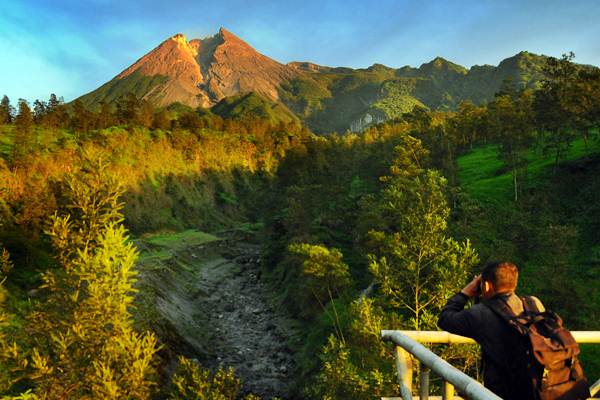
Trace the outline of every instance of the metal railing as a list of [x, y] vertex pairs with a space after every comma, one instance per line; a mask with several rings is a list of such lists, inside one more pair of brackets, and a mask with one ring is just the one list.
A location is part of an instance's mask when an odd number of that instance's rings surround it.
[[[420, 343], [453, 344], [474, 344], [475, 340], [443, 331], [402, 331], [382, 330], [381, 335], [383, 340], [390, 341], [395, 344], [396, 369], [401, 392], [402, 400], [412, 400], [412, 378], [413, 372], [411, 355], [420, 361], [419, 400], [425, 400], [429, 398], [429, 379], [430, 371], [434, 372], [444, 380], [441, 399], [453, 399], [455, 387], [469, 399], [478, 400], [502, 400], [500, 398], [477, 381], [457, 369], [425, 347]], [[577, 343], [600, 343], [600, 331], [571, 331]], [[600, 390], [600, 379], [591, 386], [590, 391], [593, 398]]]

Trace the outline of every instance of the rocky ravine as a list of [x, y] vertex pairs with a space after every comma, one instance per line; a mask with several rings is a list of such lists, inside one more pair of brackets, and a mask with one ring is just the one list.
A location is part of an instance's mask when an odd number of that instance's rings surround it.
[[[138, 244], [143, 256], [139, 264], [142, 291], [145, 295], [146, 307], [154, 305], [155, 314], [152, 318], [158, 320], [157, 333], [170, 344], [175, 342], [178, 350], [199, 361], [203, 366], [213, 368], [218, 366], [233, 367], [242, 380], [244, 392], [252, 392], [266, 398], [276, 397], [289, 398], [294, 367], [292, 354], [285, 342], [295, 334], [292, 321], [276, 307], [270, 291], [260, 275], [260, 258], [258, 246], [240, 241], [218, 240], [212, 242], [180, 248], [172, 253]], [[158, 256], [152, 256], [153, 250]]]

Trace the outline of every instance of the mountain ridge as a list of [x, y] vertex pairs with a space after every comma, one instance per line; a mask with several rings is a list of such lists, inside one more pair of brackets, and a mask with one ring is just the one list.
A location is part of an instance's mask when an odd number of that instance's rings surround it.
[[439, 56], [417, 67], [406, 66], [395, 68], [376, 63], [366, 68], [329, 67], [306, 61], [295, 61], [283, 64], [262, 54], [240, 38], [222, 27], [214, 36], [189, 40], [181, 33], [171, 36], [105, 84], [78, 99], [89, 107], [97, 107], [100, 102], [112, 102], [130, 92], [158, 107], [164, 107], [177, 102], [193, 107], [211, 108], [226, 98], [253, 92], [272, 103], [281, 103], [317, 133], [351, 130], [360, 131], [372, 124], [399, 117], [417, 105], [431, 109], [452, 110], [463, 100], [470, 100], [477, 104], [491, 100], [506, 80], [510, 80], [519, 87], [536, 87], [543, 77], [542, 70], [546, 57], [523, 51], [501, 61], [497, 66], [475, 65], [467, 68]]

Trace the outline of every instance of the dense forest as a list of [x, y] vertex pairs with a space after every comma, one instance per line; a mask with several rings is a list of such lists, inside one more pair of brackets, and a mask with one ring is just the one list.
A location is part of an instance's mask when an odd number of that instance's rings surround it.
[[[537, 295], [574, 330], [600, 330], [600, 238], [597, 233], [600, 228], [600, 71], [572, 63], [573, 54], [546, 60], [540, 85], [535, 89], [507, 79], [491, 101], [479, 104], [464, 100], [451, 110], [430, 110], [418, 104], [402, 116], [357, 133], [315, 135], [292, 116], [284, 116], [255, 94], [226, 100], [209, 110], [176, 104], [160, 109], [130, 94], [92, 109], [78, 101], [67, 104], [52, 94], [48, 101], [18, 101], [15, 107], [5, 95], [0, 104], [0, 392], [9, 399], [108, 398], [232, 399], [253, 397], [233, 368], [209, 368], [160, 323], [146, 302], [151, 295], [139, 270], [145, 253], [137, 240], [194, 229], [218, 236], [230, 231], [260, 245], [260, 273], [278, 304], [294, 322], [296, 334], [286, 339], [296, 367], [286, 379], [292, 382], [292, 398], [365, 399], [398, 393], [391, 349], [380, 340], [380, 329], [436, 329], [437, 316], [448, 297], [457, 292], [487, 260], [510, 259], [520, 267], [520, 293]], [[435, 349], [454, 364], [477, 376], [478, 350], [473, 345]], [[600, 374], [599, 349], [582, 345], [585, 370], [594, 379]]]

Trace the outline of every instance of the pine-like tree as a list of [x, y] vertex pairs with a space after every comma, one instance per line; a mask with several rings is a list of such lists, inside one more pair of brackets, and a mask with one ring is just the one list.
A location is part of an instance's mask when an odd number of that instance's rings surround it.
[[11, 123], [13, 119], [14, 109], [10, 103], [8, 96], [4, 95], [1, 101], [0, 102], [0, 124], [6, 124]]
[[69, 214], [55, 214], [47, 232], [57, 252], [60, 269], [47, 271], [43, 276], [43, 287], [49, 291], [49, 298], [29, 317], [32, 353], [28, 378], [35, 383], [34, 392], [42, 398], [69, 398], [146, 399], [150, 397], [154, 384], [154, 356], [157, 349], [156, 339], [151, 333], [139, 334], [134, 331], [130, 311], [133, 306], [133, 284], [136, 274], [134, 266], [138, 253], [129, 241], [122, 225], [122, 204], [119, 200], [122, 190], [119, 184], [108, 172], [106, 163], [97, 155], [88, 153], [84, 161], [84, 168], [67, 179], [66, 196], [70, 201]]
[[460, 288], [472, 268], [478, 261], [476, 253], [468, 241], [460, 244], [448, 236], [447, 228], [450, 211], [444, 193], [446, 180], [436, 171], [425, 168], [426, 151], [419, 140], [407, 135], [396, 149], [397, 156], [390, 170], [391, 174], [383, 178], [387, 185], [376, 203], [371, 205], [378, 216], [378, 225], [369, 232], [370, 270], [379, 286], [386, 306], [403, 316], [408, 321], [407, 328], [418, 330], [435, 328], [438, 313], [446, 298]]
[[23, 99], [19, 99], [18, 106], [18, 113], [15, 119], [15, 124], [17, 131], [26, 132], [30, 132], [33, 125], [33, 116], [31, 110], [27, 101]]
[[34, 102], [33, 115], [34, 121], [38, 124], [40, 124], [45, 116], [47, 112], [48, 108], [46, 102], [36, 99]]
[[35, 142], [35, 138], [33, 132], [33, 116], [30, 108], [26, 100], [22, 99], [19, 99], [18, 113], [15, 119], [15, 132], [13, 144], [13, 164], [18, 164], [29, 154], [34, 150]]

